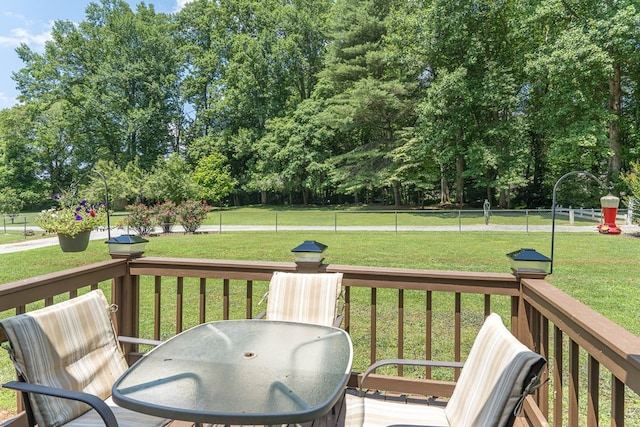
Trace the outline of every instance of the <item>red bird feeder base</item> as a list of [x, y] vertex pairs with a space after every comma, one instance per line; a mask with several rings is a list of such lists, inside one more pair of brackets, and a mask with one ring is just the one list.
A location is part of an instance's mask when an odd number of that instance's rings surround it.
[[604, 219], [604, 224], [602, 224], [597, 227], [600, 233], [605, 234], [620, 234], [622, 230], [618, 228], [615, 222], [617, 214], [619, 202], [619, 198], [610, 193], [606, 196], [601, 197], [601, 203], [602, 211]]

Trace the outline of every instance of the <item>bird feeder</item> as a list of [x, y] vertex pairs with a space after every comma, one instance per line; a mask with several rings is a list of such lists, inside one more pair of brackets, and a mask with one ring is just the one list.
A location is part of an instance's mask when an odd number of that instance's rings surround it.
[[619, 202], [619, 198], [610, 193], [607, 195], [600, 198], [601, 206], [604, 219], [604, 223], [598, 226], [599, 232], [605, 234], [620, 234], [622, 230], [616, 226], [615, 222], [618, 210]]

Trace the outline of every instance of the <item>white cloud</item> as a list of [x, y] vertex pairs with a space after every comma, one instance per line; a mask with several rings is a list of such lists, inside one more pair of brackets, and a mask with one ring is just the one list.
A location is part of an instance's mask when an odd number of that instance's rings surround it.
[[25, 24], [26, 25], [32, 25], [33, 23], [31, 20], [24, 16], [24, 15], [8, 11], [3, 11], [2, 16], [6, 17], [10, 20], [14, 22], [19, 21]]
[[51, 35], [50, 30], [37, 34], [33, 34], [23, 28], [14, 28], [10, 30], [9, 35], [0, 35], [0, 46], [5, 47], [18, 47], [22, 42], [37, 50], [39, 48], [43, 47], [45, 42], [51, 39]]
[[191, 2], [193, 0], [176, 0], [176, 5], [175, 10], [176, 12], [181, 10], [186, 4]]
[[5, 94], [1, 92], [0, 93], [0, 109], [10, 108], [17, 103], [17, 100], [11, 98]]

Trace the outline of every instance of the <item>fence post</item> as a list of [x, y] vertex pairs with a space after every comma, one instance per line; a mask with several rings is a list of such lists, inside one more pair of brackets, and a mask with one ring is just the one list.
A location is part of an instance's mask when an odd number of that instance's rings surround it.
[[394, 210], [395, 224], [395, 232], [397, 235], [398, 229], [398, 214], [397, 209], [395, 212]]
[[570, 205], [569, 210], [569, 223], [570, 225], [574, 225], [575, 221], [575, 212], [574, 210]]

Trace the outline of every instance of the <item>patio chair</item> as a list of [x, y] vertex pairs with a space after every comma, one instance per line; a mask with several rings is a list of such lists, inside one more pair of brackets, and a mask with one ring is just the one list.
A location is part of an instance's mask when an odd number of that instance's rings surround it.
[[[546, 363], [544, 358], [529, 349], [515, 338], [504, 325], [499, 315], [494, 313], [487, 317], [475, 340], [465, 363], [424, 361], [417, 361], [398, 359], [379, 361], [366, 370], [362, 377], [358, 395], [347, 394], [346, 427], [409, 426], [440, 427], [501, 427], [512, 426], [521, 409], [524, 398], [540, 386], [540, 374]], [[367, 378], [377, 368], [387, 364], [404, 365], [437, 366], [449, 368], [463, 367], [452, 394], [445, 406], [408, 403], [381, 399], [377, 396], [363, 397], [364, 383]]]
[[95, 290], [81, 296], [42, 309], [0, 320], [0, 337], [4, 333], [9, 344], [4, 346], [8, 351], [14, 364], [19, 381], [8, 382], [2, 386], [22, 392], [29, 425], [43, 427], [85, 427], [103, 425], [114, 427], [164, 426], [171, 421], [130, 411], [116, 405], [110, 400], [112, 384], [128, 367], [116, 337], [110, 305], [101, 290]]
[[256, 318], [264, 318], [274, 320], [294, 321], [339, 327], [344, 317], [339, 313], [339, 303], [342, 290], [342, 273], [302, 273], [274, 272], [270, 281], [267, 297], [267, 307], [265, 311], [259, 314]]

